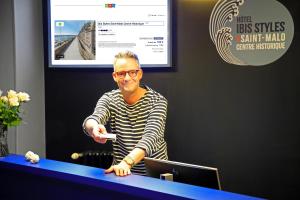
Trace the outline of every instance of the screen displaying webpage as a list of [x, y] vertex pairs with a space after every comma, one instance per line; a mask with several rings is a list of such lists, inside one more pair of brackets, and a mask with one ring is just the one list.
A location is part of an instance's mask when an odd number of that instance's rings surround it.
[[129, 50], [137, 54], [140, 60], [141, 65], [157, 67], [171, 67], [170, 20], [170, 0], [117, 0], [111, 1], [93, 0], [49, 0], [50, 14], [50, 38], [50, 55], [51, 61], [50, 66], [54, 67], [58, 66], [68, 66], [77, 67], [75, 65], [91, 67], [111, 67], [115, 54], [121, 51]]

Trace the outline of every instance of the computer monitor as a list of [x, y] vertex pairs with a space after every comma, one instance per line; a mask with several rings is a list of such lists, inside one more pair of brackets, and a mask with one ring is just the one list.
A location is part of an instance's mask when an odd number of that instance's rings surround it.
[[221, 190], [221, 187], [219, 177], [218, 169], [216, 168], [209, 167], [196, 165], [177, 162], [166, 160], [161, 160], [145, 157], [144, 160], [146, 168], [146, 172], [147, 176], [155, 178], [160, 178], [162, 174], [168, 173], [173, 174], [173, 181], [178, 182], [194, 185]]

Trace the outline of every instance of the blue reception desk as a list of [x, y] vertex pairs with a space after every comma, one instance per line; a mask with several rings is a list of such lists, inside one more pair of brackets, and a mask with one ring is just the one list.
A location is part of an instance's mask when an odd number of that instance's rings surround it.
[[24, 155], [14, 155], [12, 154], [6, 157], [0, 157], [0, 199], [71, 199], [138, 199], [190, 199], [215, 200], [251, 200], [260, 199], [253, 197], [227, 192], [195, 186], [161, 180], [143, 176], [133, 175], [122, 177], [118, 177], [113, 174], [105, 174], [103, 169], [45, 159], [41, 159], [39, 163], [33, 164], [25, 160]]

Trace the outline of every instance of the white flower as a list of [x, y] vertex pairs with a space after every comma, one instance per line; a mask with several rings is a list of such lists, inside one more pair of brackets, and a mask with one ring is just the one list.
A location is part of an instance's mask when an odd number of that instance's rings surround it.
[[13, 97], [8, 99], [10, 107], [11, 106], [19, 106], [20, 104], [19, 105], [19, 100], [17, 96], [15, 97]]
[[26, 93], [25, 92], [21, 92], [17, 93], [17, 92], [13, 90], [9, 90], [5, 96], [3, 93], [4, 92], [0, 90], [1, 93], [0, 98], [0, 122], [4, 124], [6, 129], [7, 128], [14, 126], [18, 126], [22, 121], [22, 117], [19, 115], [21, 114], [23, 110], [19, 109], [22, 103], [26, 102], [30, 100], [30, 96]]
[[26, 102], [30, 100], [30, 96], [28, 94], [24, 92], [19, 92], [17, 95], [20, 101], [22, 102]]
[[5, 96], [1, 96], [0, 99], [4, 102], [8, 102], [8, 98]]
[[11, 98], [17, 97], [17, 95], [16, 91], [13, 90], [9, 90], [7, 93], [7, 97], [10, 99]]

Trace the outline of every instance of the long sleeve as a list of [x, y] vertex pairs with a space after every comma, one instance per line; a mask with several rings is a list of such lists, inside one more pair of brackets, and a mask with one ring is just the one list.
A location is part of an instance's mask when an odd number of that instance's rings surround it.
[[93, 113], [84, 120], [83, 125], [83, 129], [86, 134], [84, 127], [85, 124], [88, 119], [92, 119], [96, 120], [99, 124], [106, 125], [106, 124], [110, 117], [110, 113], [109, 106], [111, 99], [108, 94], [104, 94], [98, 101], [95, 108]]
[[166, 120], [167, 112], [167, 101], [163, 96], [160, 100], [155, 103], [153, 108], [150, 113], [145, 127], [144, 134], [142, 138], [138, 143], [136, 146], [137, 148], [141, 148], [145, 150], [146, 152], [146, 156], [152, 156], [153, 153], [158, 151], [165, 143], [164, 138], [164, 133]]

